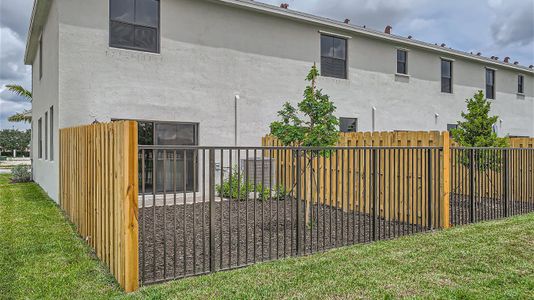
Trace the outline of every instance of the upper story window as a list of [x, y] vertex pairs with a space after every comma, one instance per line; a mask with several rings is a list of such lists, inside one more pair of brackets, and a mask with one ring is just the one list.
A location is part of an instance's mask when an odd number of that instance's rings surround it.
[[485, 78], [486, 86], [486, 98], [489, 99], [495, 99], [495, 71], [491, 69], [486, 69], [486, 74]]
[[39, 40], [39, 75], [39, 79], [41, 79], [43, 74], [43, 51], [42, 38], [42, 34]]
[[157, 53], [159, 50], [159, 28], [160, 0], [110, 0], [110, 29], [109, 42], [110, 46], [120, 48], [144, 51]]
[[327, 35], [321, 35], [321, 76], [332, 77], [344, 79], [348, 78], [347, 77], [347, 68], [346, 64], [347, 48], [347, 40], [343, 38], [336, 37]]
[[400, 74], [407, 74], [407, 60], [408, 52], [405, 50], [398, 49], [397, 52], [397, 73]]
[[446, 93], [452, 93], [452, 61], [451, 61], [443, 59], [441, 61], [441, 92]]
[[348, 118], [340, 117], [339, 120], [340, 132], [356, 132], [358, 129], [358, 119], [356, 118]]
[[518, 93], [523, 94], [524, 92], [524, 76], [522, 75], [518, 75]]

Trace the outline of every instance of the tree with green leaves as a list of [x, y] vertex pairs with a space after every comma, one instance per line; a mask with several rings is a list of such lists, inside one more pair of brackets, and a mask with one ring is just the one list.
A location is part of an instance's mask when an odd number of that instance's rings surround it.
[[0, 130], [0, 150], [7, 152], [12, 152], [14, 149], [18, 152], [23, 152], [28, 150], [30, 144], [31, 136], [30, 130], [22, 131], [11, 129], [6, 129], [4, 130]]
[[508, 147], [508, 138], [499, 138], [492, 128], [499, 118], [498, 116], [490, 116], [489, 114], [491, 110], [491, 102], [486, 99], [482, 91], [478, 91], [474, 96], [475, 97], [466, 100], [467, 106], [467, 112], [462, 112], [461, 115], [464, 121], [458, 121], [458, 128], [451, 130], [452, 138], [463, 147]]
[[284, 104], [282, 109], [278, 113], [282, 120], [271, 123], [270, 127], [272, 135], [276, 137], [283, 145], [287, 146], [291, 145], [325, 147], [335, 145], [339, 138], [338, 119], [334, 114], [336, 108], [328, 95], [322, 93], [322, 89], [317, 89], [316, 82], [319, 72], [315, 64], [314, 64], [305, 80], [311, 83], [306, 88], [304, 92], [304, 99], [297, 104], [298, 109], [288, 102]]
[[[500, 148], [508, 147], [509, 143], [508, 138], [502, 138], [497, 136], [493, 129], [494, 124], [498, 121], [499, 116], [490, 116], [491, 106], [491, 102], [486, 99], [482, 91], [478, 91], [473, 98], [466, 99], [467, 107], [467, 112], [462, 112], [461, 115], [464, 121], [458, 121], [458, 128], [451, 130], [452, 137], [460, 146], [465, 147]], [[485, 175], [491, 183], [492, 178], [488, 171], [500, 172], [502, 160], [501, 153], [488, 149], [479, 149], [472, 157], [469, 152], [465, 151], [459, 152], [458, 161], [466, 167], [476, 171], [474, 175], [477, 178]]]
[[[277, 138], [284, 146], [325, 147], [333, 146], [337, 144], [339, 137], [339, 123], [338, 119], [334, 114], [336, 108], [334, 104], [330, 99], [328, 95], [322, 93], [322, 89], [317, 89], [316, 82], [319, 72], [314, 63], [305, 80], [310, 84], [305, 88], [303, 96], [305, 98], [295, 107], [288, 102], [284, 104], [282, 109], [278, 113], [282, 120], [273, 122], [270, 126], [271, 134]], [[328, 155], [329, 152], [323, 151], [316, 153], [312, 151], [305, 151], [305, 160], [311, 169], [315, 183], [317, 185], [317, 175], [313, 167], [313, 158], [319, 155]], [[313, 188], [313, 183], [311, 183], [309, 191], [310, 195], [306, 197], [306, 203], [305, 218], [307, 225], [310, 220], [310, 210], [311, 192]]]
[[[10, 91], [22, 97], [31, 103], [32, 99], [32, 95], [31, 91], [25, 90], [22, 86], [18, 85], [6, 85], [6, 88]], [[31, 123], [31, 110], [24, 110], [23, 112], [17, 113], [13, 115], [8, 118], [8, 121], [13, 122], [24, 122]]]

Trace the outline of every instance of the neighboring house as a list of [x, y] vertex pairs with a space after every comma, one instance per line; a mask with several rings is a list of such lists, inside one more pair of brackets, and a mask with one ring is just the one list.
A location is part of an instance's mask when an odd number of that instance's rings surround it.
[[33, 140], [34, 178], [54, 199], [58, 200], [58, 128], [120, 119], [153, 120], [140, 123], [140, 142], [145, 144], [234, 145], [234, 96], [238, 94], [238, 144], [243, 145], [258, 145], [285, 100], [300, 100], [305, 84], [304, 78], [314, 61], [322, 71], [319, 85], [335, 102], [343, 130], [446, 130], [458, 120], [468, 98], [478, 90], [484, 90], [493, 101], [493, 112], [501, 117], [496, 129], [500, 135], [533, 135], [534, 70], [506, 60], [493, 59], [415, 40], [252, 1], [235, 0], [35, 0], [24, 63], [33, 66]]

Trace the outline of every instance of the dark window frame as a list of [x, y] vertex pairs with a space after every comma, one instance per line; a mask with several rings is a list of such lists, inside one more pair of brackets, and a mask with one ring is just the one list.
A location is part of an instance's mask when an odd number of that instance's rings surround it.
[[[399, 74], [407, 75], [408, 73], [407, 63], [408, 61], [408, 50], [404, 49], [397, 49], [396, 53], [397, 55], [397, 60], [396, 58], [397, 64], [397, 68], [396, 73]], [[402, 53], [400, 52], [404, 53], [404, 61], [399, 60], [399, 53]], [[398, 69], [400, 65], [403, 65], [404, 69], [404, 71]]]
[[[340, 132], [357, 132], [358, 130], [358, 118], [354, 117], [341, 117], [339, 118], [340, 128]], [[343, 130], [341, 127], [342, 120], [354, 120], [355, 125], [354, 130]]]
[[50, 147], [49, 152], [50, 161], [54, 161], [54, 108], [55, 107], [51, 106], [49, 112], [49, 123], [50, 121], [49, 129], [50, 133], [49, 134], [49, 139], [50, 139], [49, 143]]
[[41, 35], [39, 39], [39, 80], [41, 80], [43, 75], [43, 47], [42, 42], [43, 35], [41, 32]]
[[[116, 20], [112, 20], [111, 15], [111, 2], [114, 0], [110, 0], [108, 4], [109, 6], [109, 13], [108, 17], [109, 23], [109, 32], [108, 41], [109, 47], [113, 48], [131, 50], [159, 54], [160, 52], [161, 36], [160, 38], [161, 32], [160, 33], [161, 26], [161, 0], [154, 0], [158, 2], [157, 24], [158, 22], [157, 27], [153, 27], [145, 25], [136, 24], [135, 21], [133, 23], [122, 21]], [[152, 51], [152, 50], [140, 47], [120, 45], [114, 45], [111, 43], [112, 39], [112, 22], [118, 23], [126, 25], [133, 26], [134, 30], [137, 28], [156, 29], [156, 50]], [[134, 19], [135, 17], [135, 9], [137, 0], [134, 0]], [[134, 42], [135, 40], [135, 34], [134, 35]]]
[[[441, 87], [441, 92], [444, 93], [448, 93], [452, 94], [453, 92], [453, 61], [448, 59], [443, 59], [443, 57], [440, 61], [440, 75], [441, 81], [440, 79]], [[450, 73], [448, 77], [443, 75], [443, 62], [445, 62], [449, 64]], [[448, 81], [449, 90], [444, 89], [444, 84], [443, 86], [444, 81]]]
[[[496, 80], [495, 79], [496, 73], [494, 69], [486, 68], [485, 71], [485, 79], [484, 77], [485, 83], [485, 95], [487, 99], [492, 99], [493, 101], [496, 97], [495, 92], [496, 92], [495, 85]], [[488, 84], [488, 74], [492, 74], [492, 79], [491, 84]], [[487, 93], [490, 89], [491, 93]]]
[[524, 76], [521, 74], [519, 74], [518, 77], [518, 91], [516, 91], [520, 94], [524, 94]]
[[[170, 124], [174, 125], [178, 124], [189, 125], [195, 125], [195, 131], [194, 140], [195, 142], [193, 146], [199, 146], [200, 122], [187, 122], [169, 121], [165, 121], [142, 119], [112, 119], [112, 122], [124, 120], [128, 120], [135, 121], [139, 123], [152, 123], [152, 144], [145, 144], [139, 143], [139, 146], [158, 146], [156, 139], [157, 134], [156, 131], [156, 123], [161, 124]], [[188, 186], [187, 193], [199, 192], [199, 182], [198, 177], [200, 173], [199, 169], [197, 169], [196, 174], [196, 181], [193, 176], [193, 183], [196, 183], [194, 189], [189, 189], [190, 184]], [[146, 157], [153, 157], [151, 151], [153, 150], [145, 150]], [[199, 160], [199, 155], [197, 155], [196, 163], [196, 167], [200, 169]], [[182, 146], [188, 147], [192, 145], [175, 145], [178, 149]], [[141, 186], [141, 180], [139, 180], [139, 188], [140, 194], [142, 189]], [[173, 150], [169, 150], [167, 155], [171, 155], [173, 152]], [[148, 189], [151, 189], [150, 184], [146, 182]], [[162, 193], [162, 191], [156, 190], [156, 194]], [[189, 154], [195, 150], [187, 150]], [[193, 175], [196, 173], [188, 171], [188, 173]], [[138, 140], [141, 141], [142, 140], [138, 135]], [[151, 194], [147, 189], [146, 193]], [[141, 152], [139, 152], [139, 160], [140, 158]], [[139, 166], [141, 166], [141, 162], [139, 162]], [[169, 148], [172, 149], [173, 145]], [[149, 166], [144, 166], [147, 168]]]
[[38, 121], [38, 157], [40, 159], [42, 159], [43, 155], [42, 143], [42, 118], [39, 118]]
[[[343, 37], [338, 36], [329, 34], [321, 33], [320, 36], [320, 45], [321, 51], [320, 55], [321, 61], [321, 71], [320, 69], [321, 76], [342, 79], [348, 79], [348, 39]], [[334, 57], [334, 55], [330, 56], [324, 56], [322, 52], [322, 41], [323, 37], [332, 38], [335, 42], [335, 38], [336, 39], [344, 41], [345, 45], [345, 54], [343, 59]], [[327, 73], [326, 68], [322, 67], [326, 60], [336, 60], [344, 62], [344, 71], [342, 75]]]
[[48, 117], [48, 112], [45, 112], [45, 118], [44, 123], [45, 128], [44, 135], [44, 154], [45, 152], [44, 159], [47, 160], [48, 160], [48, 127], [49, 129], [48, 122], [49, 118]]

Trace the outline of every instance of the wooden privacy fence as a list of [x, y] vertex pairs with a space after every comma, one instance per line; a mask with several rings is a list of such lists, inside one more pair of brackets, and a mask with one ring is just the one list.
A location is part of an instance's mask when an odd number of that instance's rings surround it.
[[106, 264], [121, 286], [127, 292], [137, 290], [139, 285], [138, 250], [138, 183], [137, 169], [138, 165], [137, 150], [137, 123], [130, 121], [117, 122], [60, 129], [60, 205], [77, 228], [78, 232], [95, 251], [97, 256]]
[[[377, 189], [379, 204], [378, 212], [382, 218], [424, 226], [428, 225], [430, 219], [433, 227], [448, 227], [449, 205], [448, 201], [449, 187], [449, 170], [448, 166], [449, 152], [449, 137], [448, 132], [441, 133], [437, 132], [362, 132], [341, 134], [338, 146], [363, 147], [376, 147], [377, 158], [373, 159], [372, 151], [334, 151], [326, 157], [301, 158], [301, 166], [304, 166], [300, 179], [306, 187], [306, 195], [300, 195], [316, 203], [331, 205], [344, 210], [354, 210], [364, 213], [370, 213], [373, 197], [370, 177], [374, 176], [373, 160], [378, 160], [375, 165], [378, 166]], [[279, 151], [273, 154], [277, 167], [277, 176], [284, 176], [285, 188], [289, 190], [294, 189], [296, 160], [292, 151], [284, 151], [281, 156]], [[282, 146], [273, 136], [267, 136], [262, 139], [262, 146]], [[387, 147], [430, 147], [426, 149], [387, 149]], [[315, 174], [320, 169], [323, 179], [303, 174]], [[348, 202], [344, 199], [356, 199]], [[431, 214], [438, 217], [429, 218]]]
[[[463, 166], [457, 150], [451, 156], [451, 149], [458, 145], [451, 141], [448, 132], [422, 132], [373, 132], [341, 133], [337, 146], [362, 147], [438, 147], [442, 149], [439, 155], [425, 151], [404, 151], [400, 149], [395, 151], [377, 150], [380, 154], [378, 191], [380, 202], [379, 214], [382, 218], [420, 225], [426, 225], [430, 207], [439, 208], [440, 218], [433, 218], [433, 226], [448, 228], [450, 223], [450, 196], [451, 192], [457, 196], [470, 197], [469, 186], [456, 178], [469, 177], [469, 169]], [[334, 151], [332, 155], [325, 159], [319, 156], [315, 158], [301, 158], [301, 165], [306, 167], [302, 170], [301, 181], [306, 183], [306, 190], [302, 197], [316, 203], [323, 203], [347, 210], [354, 209], [359, 212], [369, 213], [371, 198], [369, 182], [365, 177], [374, 176], [372, 171], [373, 159], [372, 155], [360, 156], [347, 151], [345, 155], [338, 155], [345, 151]], [[523, 152], [516, 152], [509, 150], [510, 155], [507, 159], [509, 172], [505, 174], [510, 184], [509, 196], [518, 201], [529, 202], [533, 201], [530, 191], [534, 178], [534, 159]], [[476, 150], [477, 158], [482, 153], [490, 156], [492, 165], [498, 165], [497, 169], [475, 169], [473, 179], [485, 182], [477, 188], [476, 197], [495, 198], [504, 192], [502, 168], [506, 168], [500, 150]], [[284, 176], [285, 189], [294, 189], [296, 160], [292, 151], [278, 151], [273, 154], [277, 167], [277, 176]], [[534, 138], [510, 138], [510, 148], [534, 148]], [[273, 136], [265, 136], [262, 140], [262, 146], [282, 146]], [[324, 170], [325, 181], [303, 174], [317, 173], [313, 170]], [[418, 207], [404, 202], [415, 196], [424, 198]], [[400, 216], [391, 212], [399, 200]], [[358, 200], [343, 204], [346, 198]], [[353, 175], [356, 180], [349, 180]]]

